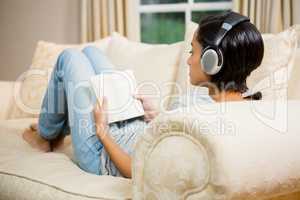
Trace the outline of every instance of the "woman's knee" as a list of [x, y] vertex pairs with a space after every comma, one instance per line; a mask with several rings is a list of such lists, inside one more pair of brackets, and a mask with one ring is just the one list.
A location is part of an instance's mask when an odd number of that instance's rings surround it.
[[89, 60], [94, 69], [96, 73], [97, 74], [101, 73], [105, 69], [112, 69], [113, 67], [113, 65], [103, 51], [98, 48], [94, 46], [86, 46], [82, 51]]
[[69, 62], [70, 60], [75, 59], [75, 58], [80, 56], [81, 52], [79, 50], [71, 48], [67, 49], [66, 49], [61, 52], [58, 58], [58, 62], [61, 63], [65, 63], [67, 61]]
[[98, 48], [94, 46], [88, 45], [90, 46], [86, 46], [82, 51], [83, 53], [89, 57], [91, 56], [95, 56], [104, 55], [104, 52]]
[[76, 65], [73, 63], [77, 63], [80, 59], [86, 59], [83, 57], [85, 57], [80, 50], [72, 48], [68, 48], [70, 49], [65, 49], [65, 50], [61, 52], [58, 58], [57, 63], [58, 70], [63, 71], [64, 71], [68, 70], [69, 67], [74, 68], [76, 68]]

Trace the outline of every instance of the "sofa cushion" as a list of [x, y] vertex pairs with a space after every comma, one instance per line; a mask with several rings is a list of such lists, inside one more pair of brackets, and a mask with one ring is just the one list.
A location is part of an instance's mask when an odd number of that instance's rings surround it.
[[130, 41], [126, 38], [116, 33], [114, 33], [109, 47], [107, 51], [108, 56], [118, 69], [122, 69], [131, 68], [134, 72], [137, 79], [139, 93], [145, 94], [149, 97], [152, 98], [156, 105], [162, 110], [168, 105], [170, 96], [173, 88], [179, 63], [180, 55], [182, 48], [183, 42], [174, 43], [169, 45], [165, 44], [158, 44], [156, 45]]
[[105, 52], [109, 44], [111, 38], [109, 37], [90, 43], [86, 43], [77, 45], [59, 44], [52, 43], [43, 41], [39, 41], [33, 57], [32, 63], [28, 71], [24, 72], [18, 79], [22, 84], [18, 85], [18, 87], [15, 87], [14, 94], [14, 104], [8, 118], [12, 119], [16, 118], [33, 117], [37, 117], [40, 111], [41, 103], [53, 68], [59, 55], [64, 49], [71, 48], [81, 49], [88, 45], [92, 45], [97, 47]]
[[13, 102], [13, 90], [16, 85], [21, 84], [17, 82], [4, 81], [0, 81], [0, 91], [1, 89], [0, 98], [1, 107], [0, 110], [0, 120], [2, 120], [7, 119], [14, 105]]
[[[262, 34], [264, 40], [265, 48], [265, 52], [263, 60], [261, 65], [255, 70], [250, 75], [247, 80], [248, 87], [252, 92], [261, 91], [264, 99], [272, 99], [285, 92], [285, 97], [286, 95], [287, 87], [286, 86], [292, 72], [295, 57], [296, 53], [297, 43], [297, 29], [294, 27], [292, 27], [278, 34]], [[189, 81], [188, 71], [189, 69], [186, 62], [189, 56], [189, 52], [191, 48], [190, 44], [194, 33], [198, 27], [198, 23], [190, 22], [186, 31], [185, 36], [185, 41], [183, 53], [180, 61], [180, 65], [177, 76], [176, 81], [179, 86], [181, 90], [175, 92], [178, 93], [182, 92], [184, 93], [188, 91], [192, 87]], [[281, 86], [281, 90], [275, 89]]]
[[0, 148], [0, 199], [13, 199], [36, 200], [43, 199], [47, 200], [54, 199], [60, 200], [71, 199], [131, 199], [131, 180], [119, 177], [105, 176], [99, 176], [87, 173], [80, 169], [76, 164], [71, 161], [72, 150], [70, 148], [62, 150], [66, 153], [56, 152], [44, 153], [30, 147], [22, 138], [21, 133], [30, 123], [38, 121], [36, 118], [26, 118], [28, 119], [4, 120], [0, 121], [0, 139], [1, 143]]

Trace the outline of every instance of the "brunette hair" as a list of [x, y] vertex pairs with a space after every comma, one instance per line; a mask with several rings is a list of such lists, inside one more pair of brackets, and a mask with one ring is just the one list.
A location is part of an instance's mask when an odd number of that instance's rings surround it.
[[[261, 34], [251, 22], [244, 22], [239, 24], [229, 31], [221, 42], [219, 47], [223, 54], [223, 68], [216, 74], [211, 76], [211, 82], [215, 84], [219, 90], [246, 92], [248, 89], [246, 82], [246, 80], [250, 73], [260, 65], [262, 61], [264, 53], [264, 43]], [[208, 41], [212, 41], [220, 29], [224, 21], [231, 12], [226, 12], [224, 13], [205, 17], [200, 21], [197, 33], [197, 40], [204, 50], [208, 45]], [[258, 92], [246, 98], [258, 99], [257, 100], [262, 98], [261, 92]]]

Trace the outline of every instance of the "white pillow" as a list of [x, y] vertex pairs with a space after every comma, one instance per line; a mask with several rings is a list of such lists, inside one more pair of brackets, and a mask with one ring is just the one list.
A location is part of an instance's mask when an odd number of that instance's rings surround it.
[[110, 45], [107, 50], [107, 54], [110, 59], [117, 69], [124, 69], [129, 68], [133, 70], [137, 79], [139, 90], [138, 92], [142, 94], [147, 94], [162, 111], [169, 102], [170, 97], [174, 84], [180, 58], [183, 42], [168, 45], [166, 44], [161, 44], [157, 45], [147, 44], [130, 41], [126, 38], [116, 33], [113, 33]]
[[43, 41], [39, 41], [33, 57], [31, 68], [46, 69], [53, 68], [60, 53], [64, 50], [68, 48], [82, 49], [85, 47], [90, 45], [95, 46], [104, 52], [106, 52], [106, 51], [111, 40], [111, 37], [106, 37], [106, 38], [98, 40], [94, 42], [80, 44], [76, 45], [72, 44], [59, 44]]
[[[57, 44], [43, 41], [39, 41], [33, 57], [32, 63], [28, 71], [23, 74], [20, 78], [21, 84], [16, 84], [16, 87], [14, 89], [14, 99], [11, 114], [7, 117], [11, 119], [15, 118], [38, 117], [40, 110], [42, 102], [48, 83], [50, 75], [54, 66], [59, 55], [64, 49], [71, 48], [82, 49], [88, 45], [92, 45], [97, 47], [105, 52], [111, 40], [111, 37], [109, 37], [93, 42], [76, 45], [62, 44]], [[35, 70], [38, 70], [38, 75], [28, 75]]]
[[277, 34], [262, 34], [264, 41], [264, 47], [265, 47], [263, 60], [260, 66], [255, 70], [250, 75], [247, 80], [247, 84], [250, 89], [254, 92], [261, 91], [264, 99], [270, 99], [287, 98], [287, 92], [288, 82], [291, 76], [294, 65], [297, 47], [297, 36], [296, 32], [293, 27]]
[[[249, 88], [253, 93], [257, 91], [261, 91], [264, 99], [272, 99], [283, 93], [287, 90], [286, 88], [278, 91], [274, 90], [274, 86], [287, 84], [291, 74], [296, 53], [297, 41], [297, 36], [296, 32], [293, 27], [292, 27], [278, 34], [261, 34], [264, 40], [265, 48], [265, 52], [263, 60], [261, 65], [255, 70], [250, 75], [247, 80], [247, 84]], [[188, 52], [192, 49], [190, 44], [194, 33], [198, 27], [198, 23], [190, 22], [186, 31], [185, 36], [185, 40], [183, 53], [180, 62], [179, 71], [176, 81], [180, 87], [183, 93], [187, 92], [191, 85], [189, 81], [188, 71], [189, 69], [186, 63], [189, 55]]]

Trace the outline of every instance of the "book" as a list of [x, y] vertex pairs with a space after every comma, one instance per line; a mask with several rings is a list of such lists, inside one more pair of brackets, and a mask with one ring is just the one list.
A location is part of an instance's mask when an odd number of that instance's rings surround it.
[[93, 90], [100, 104], [105, 96], [107, 100], [107, 105], [108, 123], [111, 123], [125, 120], [145, 115], [141, 101], [134, 98], [134, 94], [136, 94], [137, 82], [135, 78], [134, 74], [132, 70], [114, 70], [105, 72], [91, 77], [90, 80]]

